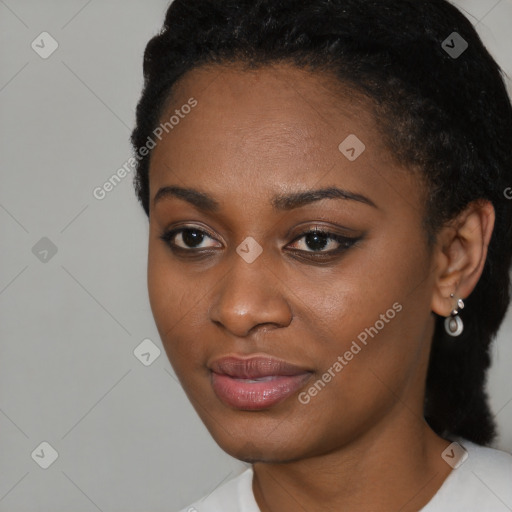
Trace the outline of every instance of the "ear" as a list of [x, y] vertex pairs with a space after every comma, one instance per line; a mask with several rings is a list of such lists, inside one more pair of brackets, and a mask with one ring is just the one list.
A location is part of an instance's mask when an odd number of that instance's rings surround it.
[[[432, 311], [441, 316], [449, 316], [459, 298], [466, 299], [474, 289], [482, 273], [486, 259], [488, 247], [494, 226], [495, 218], [495, 212], [491, 202], [484, 200], [479, 200], [471, 203], [458, 215], [442, 228], [437, 237], [434, 253], [436, 274], [431, 307]], [[455, 297], [450, 297], [451, 293]]]

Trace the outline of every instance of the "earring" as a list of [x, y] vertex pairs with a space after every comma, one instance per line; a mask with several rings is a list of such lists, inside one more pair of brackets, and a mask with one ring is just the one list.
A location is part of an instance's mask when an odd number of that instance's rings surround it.
[[[459, 336], [463, 331], [464, 326], [462, 320], [458, 314], [460, 310], [464, 308], [464, 303], [462, 299], [458, 299], [457, 304], [457, 308], [453, 309], [450, 316], [445, 318], [444, 326], [446, 331], [450, 336], [455, 337]], [[451, 293], [449, 297], [453, 298], [455, 294]]]

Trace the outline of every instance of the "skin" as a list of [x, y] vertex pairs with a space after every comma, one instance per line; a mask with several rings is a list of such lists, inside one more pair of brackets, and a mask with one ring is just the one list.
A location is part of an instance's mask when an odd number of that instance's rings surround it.
[[[447, 317], [458, 299], [469, 296], [481, 274], [494, 222], [494, 211], [489, 202], [474, 203], [440, 231], [434, 248], [428, 248], [422, 224], [425, 188], [415, 173], [394, 161], [372, 116], [370, 102], [326, 77], [283, 64], [247, 71], [238, 66], [198, 68], [188, 72], [176, 86], [162, 121], [193, 96], [199, 104], [157, 144], [151, 155], [148, 284], [151, 307], [166, 353], [189, 399], [216, 442], [231, 456], [254, 463], [253, 491], [261, 511], [417, 511], [429, 501], [452, 470], [440, 456], [450, 443], [436, 435], [422, 419], [424, 388], [435, 313]], [[211, 389], [209, 364], [220, 356], [265, 354], [282, 359], [314, 372], [300, 391], [308, 390], [366, 328], [371, 326], [397, 302], [403, 307], [306, 406], [295, 395], [264, 411], [241, 411], [224, 404]], [[348, 199], [324, 199], [287, 211], [275, 211], [270, 204], [274, 195], [335, 186], [367, 197], [375, 206]], [[167, 196], [154, 203], [155, 194], [164, 186], [192, 187], [219, 201], [218, 212], [203, 211], [182, 198]], [[317, 227], [360, 240], [340, 254], [315, 261], [315, 254], [340, 247], [333, 238], [311, 248], [301, 234]], [[178, 233], [172, 241], [185, 250], [204, 249], [201, 257], [174, 252], [161, 237], [168, 229], [186, 226], [206, 231], [204, 238], [192, 246]], [[354, 162], [344, 157], [337, 146], [350, 134], [356, 134], [367, 148]], [[254, 262], [248, 264], [235, 250], [250, 235], [264, 250]], [[295, 257], [291, 250], [304, 251]]]

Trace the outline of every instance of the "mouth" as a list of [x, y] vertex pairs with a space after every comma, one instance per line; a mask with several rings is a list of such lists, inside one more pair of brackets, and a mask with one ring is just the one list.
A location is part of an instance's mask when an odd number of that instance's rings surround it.
[[237, 409], [255, 411], [269, 408], [283, 401], [301, 388], [309, 379], [313, 372], [284, 361], [264, 356], [245, 358], [231, 356], [218, 359], [211, 364], [211, 384], [218, 398], [228, 405]]

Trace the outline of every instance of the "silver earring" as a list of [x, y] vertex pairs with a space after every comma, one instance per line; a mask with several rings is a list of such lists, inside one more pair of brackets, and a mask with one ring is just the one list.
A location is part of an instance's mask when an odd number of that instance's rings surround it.
[[[458, 314], [460, 310], [464, 308], [464, 303], [462, 299], [457, 299], [457, 308], [453, 309], [450, 316], [445, 319], [444, 326], [446, 331], [450, 336], [455, 337], [459, 336], [463, 331], [464, 326], [462, 320]], [[453, 292], [449, 297], [454, 297]]]

